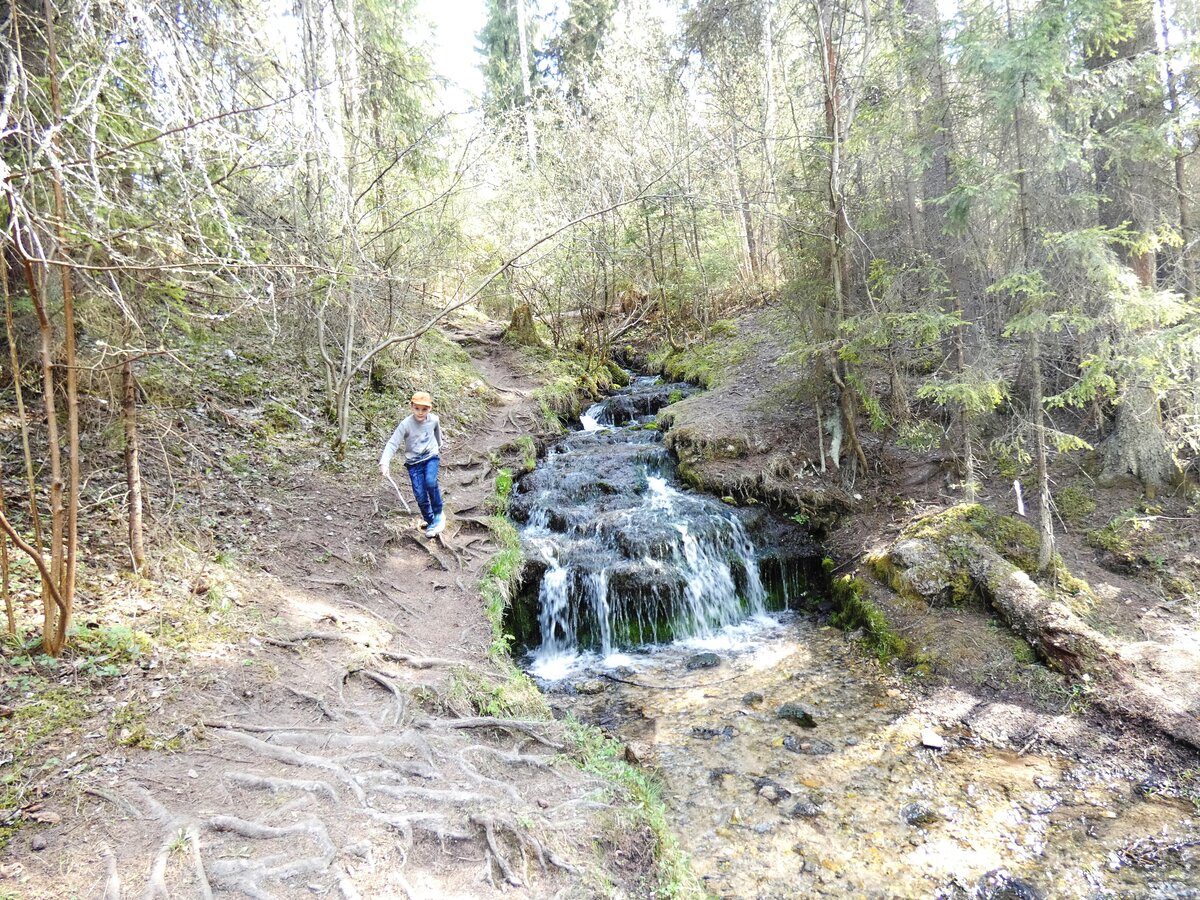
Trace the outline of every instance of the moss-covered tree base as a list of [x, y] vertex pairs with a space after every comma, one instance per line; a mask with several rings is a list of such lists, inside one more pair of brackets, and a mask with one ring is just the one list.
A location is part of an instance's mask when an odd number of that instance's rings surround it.
[[1132, 661], [1137, 655], [1130, 646], [1105, 636], [1088, 625], [1071, 605], [1088, 594], [1086, 585], [1071, 576], [1057, 559], [1044, 588], [1032, 579], [1038, 536], [1029, 526], [976, 505], [962, 505], [916, 521], [886, 552], [870, 558], [870, 567], [902, 597], [921, 600], [935, 607], [955, 606], [974, 601], [983, 603], [1028, 644], [1047, 665], [1088, 687], [1093, 701], [1111, 712], [1146, 723], [1177, 740], [1200, 748], [1200, 723], [1185, 707], [1138, 677]]

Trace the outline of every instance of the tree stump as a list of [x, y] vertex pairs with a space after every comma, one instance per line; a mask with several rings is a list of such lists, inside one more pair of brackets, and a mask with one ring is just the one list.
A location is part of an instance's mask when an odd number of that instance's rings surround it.
[[530, 304], [521, 304], [514, 309], [510, 323], [504, 334], [504, 338], [511, 343], [523, 346], [544, 347], [543, 343], [537, 332]]

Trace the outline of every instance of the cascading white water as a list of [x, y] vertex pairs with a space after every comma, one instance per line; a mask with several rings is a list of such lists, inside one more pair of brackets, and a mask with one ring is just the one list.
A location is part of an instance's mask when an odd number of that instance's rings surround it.
[[670, 480], [671, 464], [654, 431], [644, 428], [657, 406], [643, 395], [647, 387], [657, 392], [660, 405], [680, 388], [642, 381], [630, 391], [590, 408], [582, 418], [584, 431], [568, 437], [542, 465], [532, 487], [519, 498], [526, 522], [522, 534], [530, 556], [546, 562], [538, 591], [540, 646], [533, 651], [532, 672], [546, 679], [562, 677], [583, 651], [610, 661], [624, 649], [682, 639], [712, 639], [723, 630], [766, 612], [767, 601], [754, 544], [737, 515], [715, 499], [679, 490]]

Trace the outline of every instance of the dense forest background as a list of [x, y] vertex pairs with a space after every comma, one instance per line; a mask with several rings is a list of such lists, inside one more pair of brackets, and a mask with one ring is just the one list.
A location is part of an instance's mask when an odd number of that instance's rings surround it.
[[[982, 473], [1024, 478], [1038, 492], [1044, 566], [1054, 547], [1050, 471], [1055, 453], [1093, 452], [1099, 474], [1140, 479], [1150, 492], [1193, 475], [1200, 438], [1199, 281], [1200, 7], [1180, 0], [1061, 0], [850, 2], [576, 0], [551, 10], [523, 0], [491, 0], [478, 45], [487, 88], [480, 108], [450, 109], [414, 4], [381, 0], [90, 2], [12, 0], [0, 25], [4, 262], [3, 561], [8, 630], [25, 630], [20, 611], [40, 596], [44, 650], [55, 656], [67, 642], [77, 581], [116, 564], [145, 572], [181, 532], [223, 543], [203, 489], [211, 472], [263, 470], [263, 435], [302, 430], [318, 436], [333, 466], [354, 466], [371, 454], [405, 392], [430, 385], [464, 421], [474, 396], [436, 327], [449, 313], [473, 307], [502, 320], [527, 307], [557, 358], [596, 373], [629, 342], [662, 354], [735, 338], [728, 319], [762, 304], [777, 307], [790, 334], [795, 403], [811, 405], [829, 440], [816, 457], [829, 478], [851, 484], [875, 473], [866, 433], [916, 452], [950, 451], [969, 498]], [[199, 439], [205, 420], [238, 426], [246, 441], [214, 451]]]

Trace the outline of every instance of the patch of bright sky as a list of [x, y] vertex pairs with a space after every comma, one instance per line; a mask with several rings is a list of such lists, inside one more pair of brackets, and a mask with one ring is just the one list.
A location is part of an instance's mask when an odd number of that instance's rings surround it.
[[479, 65], [481, 58], [478, 52], [478, 33], [482, 30], [486, 16], [485, 0], [418, 0], [416, 7], [417, 15], [431, 25], [430, 60], [435, 72], [449, 81], [446, 98], [452, 108], [462, 112], [477, 103], [483, 92], [483, 76]]

